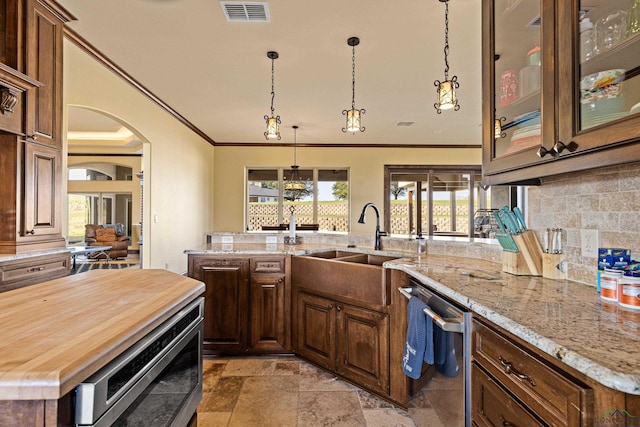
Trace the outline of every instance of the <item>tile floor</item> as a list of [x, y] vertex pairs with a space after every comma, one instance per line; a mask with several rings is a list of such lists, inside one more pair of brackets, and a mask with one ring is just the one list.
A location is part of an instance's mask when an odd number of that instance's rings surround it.
[[[460, 396], [460, 390], [443, 390], [450, 386], [441, 387], [436, 393], [429, 394], [429, 388], [438, 388], [438, 380], [435, 378], [411, 400], [408, 412], [395, 407], [391, 404], [375, 397], [294, 356], [272, 357], [204, 358], [203, 398], [198, 408], [198, 427], [249, 427], [253, 426], [268, 427], [361, 426], [374, 427], [454, 427], [459, 424], [451, 421], [451, 405], [443, 404], [439, 415], [432, 405], [433, 399], [443, 400], [455, 396]], [[450, 420], [443, 423], [440, 418]]]

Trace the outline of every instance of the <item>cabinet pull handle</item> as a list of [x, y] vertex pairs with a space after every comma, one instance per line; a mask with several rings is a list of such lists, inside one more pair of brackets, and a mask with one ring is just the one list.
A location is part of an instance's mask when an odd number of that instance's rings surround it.
[[35, 229], [31, 229], [33, 230], [29, 230], [25, 231], [25, 234], [30, 235], [28, 234], [34, 235], [35, 233]]
[[557, 154], [553, 149], [553, 148], [550, 150], [546, 149], [545, 147], [541, 145], [537, 152], [538, 157], [542, 158], [549, 154], [553, 157], [555, 158], [557, 155]]
[[568, 144], [564, 144], [563, 142], [559, 141], [552, 147], [552, 151], [556, 153], [554, 157], [558, 155], [563, 151], [566, 149], [570, 152], [574, 152], [578, 147], [578, 144], [573, 141], [572, 141]]
[[44, 270], [45, 268], [44, 266], [41, 266], [37, 267], [33, 267], [28, 269], [27, 272], [38, 272]]
[[534, 380], [528, 376], [524, 374], [521, 373], [514, 368], [513, 369], [512, 363], [508, 361], [501, 356], [499, 356], [499, 359], [503, 367], [506, 374], [512, 374], [523, 380], [524, 380], [528, 381], [531, 385], [532, 386], [536, 386], [536, 384]]
[[333, 309], [334, 307], [334, 303], [333, 305], [332, 303], [328, 305], [329, 310], [330, 309]]
[[336, 309], [337, 311], [341, 311], [342, 309], [343, 308], [339, 305], [336, 305]]
[[507, 421], [501, 414], [499, 418], [501, 422], [502, 420], [502, 426], [505, 427], [517, 427], [516, 425], [512, 423]]

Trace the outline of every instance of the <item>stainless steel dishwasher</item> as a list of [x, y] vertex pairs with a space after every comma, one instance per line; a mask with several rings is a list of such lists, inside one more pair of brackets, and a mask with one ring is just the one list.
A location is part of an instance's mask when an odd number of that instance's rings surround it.
[[435, 412], [443, 425], [450, 426], [471, 427], [470, 367], [471, 359], [471, 313], [449, 301], [428, 288], [423, 284], [414, 279], [410, 279], [409, 286], [397, 288], [399, 292], [409, 299], [413, 296], [419, 297], [429, 307], [424, 309], [425, 315], [433, 321], [434, 349], [437, 355], [433, 366], [425, 364], [423, 371], [431, 369], [430, 375], [433, 375], [418, 393], [422, 393], [422, 398], [428, 399]]

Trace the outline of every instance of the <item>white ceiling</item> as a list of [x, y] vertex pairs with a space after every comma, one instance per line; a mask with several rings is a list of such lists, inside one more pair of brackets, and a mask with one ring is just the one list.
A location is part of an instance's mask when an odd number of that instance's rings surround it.
[[[460, 85], [458, 93], [461, 110], [437, 114], [433, 106], [436, 98], [434, 80], [444, 80], [444, 3], [438, 0], [325, 0], [321, 1], [275, 0], [268, 2], [271, 23], [227, 23], [219, 0], [57, 0], [78, 19], [67, 25], [123, 69], [131, 76], [217, 143], [266, 143], [264, 115], [270, 114], [271, 64], [266, 51], [275, 50], [280, 56], [275, 62], [275, 111], [282, 119], [282, 143], [293, 142], [293, 125], [298, 125], [297, 140], [299, 144], [384, 144], [453, 145], [481, 144], [481, 0], [450, 0], [449, 5], [450, 77], [457, 74]], [[345, 125], [342, 111], [351, 107], [351, 47], [346, 44], [350, 36], [358, 36], [362, 42], [356, 48], [355, 107], [367, 109], [362, 119], [367, 131], [354, 135], [340, 131]], [[114, 124], [87, 111], [82, 114], [74, 108], [69, 114], [69, 131], [113, 131]], [[415, 122], [414, 126], [396, 126], [397, 122]]]

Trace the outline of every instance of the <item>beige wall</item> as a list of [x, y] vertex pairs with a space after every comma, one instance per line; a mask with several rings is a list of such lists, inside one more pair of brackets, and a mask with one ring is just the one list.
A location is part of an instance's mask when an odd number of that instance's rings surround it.
[[[383, 196], [384, 165], [407, 165], [418, 164], [423, 165], [440, 164], [463, 165], [476, 165], [481, 163], [481, 148], [473, 149], [353, 148], [325, 148], [299, 147], [297, 151], [297, 163], [302, 167], [348, 167], [350, 171], [350, 204], [350, 230], [351, 234], [366, 235], [373, 233], [376, 221], [369, 221], [363, 225], [357, 223], [362, 207], [368, 202], [376, 203], [382, 214]], [[293, 159], [293, 153], [291, 147], [228, 147], [220, 146], [215, 148], [214, 187], [214, 218], [213, 231], [242, 232], [244, 225], [245, 188], [244, 183], [246, 169], [250, 167], [289, 167]]]
[[143, 166], [144, 172], [144, 209], [143, 248], [145, 268], [164, 268], [181, 273], [186, 271], [186, 255], [182, 254], [185, 249], [200, 246], [204, 241], [204, 232], [212, 230], [211, 213], [212, 207], [214, 150], [212, 146], [117, 76], [88, 56], [72, 43], [65, 39], [64, 50], [64, 98], [66, 118], [66, 106], [72, 105], [96, 109], [104, 112], [126, 124], [144, 144]]

